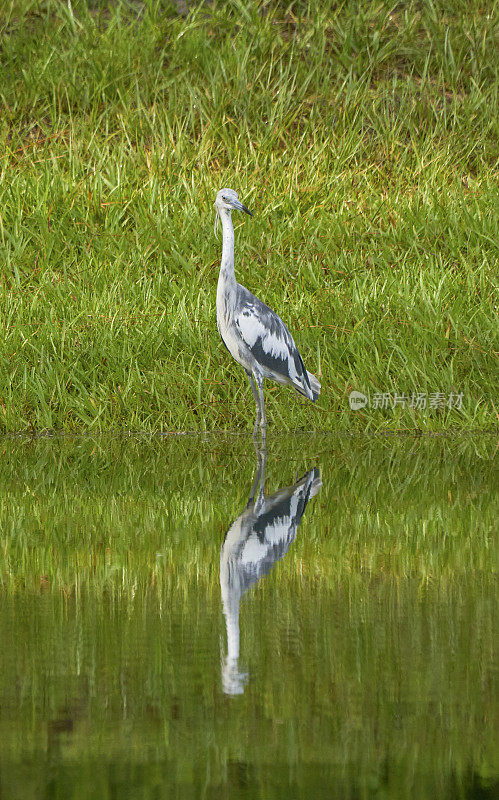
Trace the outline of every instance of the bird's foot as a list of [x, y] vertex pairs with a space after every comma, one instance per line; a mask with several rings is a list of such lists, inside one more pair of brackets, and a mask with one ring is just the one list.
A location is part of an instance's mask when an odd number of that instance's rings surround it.
[[265, 417], [263, 420], [258, 416], [256, 419], [255, 424], [253, 430], [253, 440], [258, 443], [259, 433], [260, 431], [262, 442], [265, 446], [266, 441], [267, 423]]

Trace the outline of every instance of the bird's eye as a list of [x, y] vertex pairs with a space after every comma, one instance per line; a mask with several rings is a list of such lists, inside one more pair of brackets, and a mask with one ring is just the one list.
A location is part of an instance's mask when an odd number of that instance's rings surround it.
[[222, 200], [226, 201], [227, 203], [227, 198], [224, 196], [222, 196]]

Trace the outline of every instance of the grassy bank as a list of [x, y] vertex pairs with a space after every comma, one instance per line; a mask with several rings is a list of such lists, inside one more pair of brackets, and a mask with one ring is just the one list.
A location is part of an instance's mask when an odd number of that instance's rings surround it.
[[[371, 4], [225, 2], [195, 9], [184, 18], [166, 3], [14, 2], [2, 5], [0, 27], [0, 428], [4, 430], [67, 428], [215, 429], [249, 426], [254, 404], [241, 369], [231, 361], [217, 335], [214, 312], [220, 241], [213, 236], [213, 199], [221, 185], [233, 186], [256, 215], [236, 229], [239, 279], [277, 310], [289, 324], [309, 369], [320, 376], [324, 388], [317, 406], [298, 401], [288, 389], [267, 390], [269, 420], [274, 429], [344, 429], [488, 427], [498, 420], [492, 404], [497, 366], [493, 272], [497, 257], [496, 115], [497, 83], [493, 22], [479, 2]], [[407, 407], [350, 411], [347, 398], [351, 388], [373, 394], [463, 393], [463, 408], [412, 409]]]

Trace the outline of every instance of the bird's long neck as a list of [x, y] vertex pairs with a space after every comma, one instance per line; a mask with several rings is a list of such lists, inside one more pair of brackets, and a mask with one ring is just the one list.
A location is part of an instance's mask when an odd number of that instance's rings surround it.
[[223, 237], [222, 256], [220, 270], [220, 280], [227, 284], [235, 284], [234, 261], [234, 230], [231, 218], [231, 212], [227, 209], [220, 209], [220, 217], [222, 225]]
[[236, 611], [226, 612], [227, 647], [227, 655], [229, 660], [237, 660], [239, 657], [240, 637], [239, 626], [239, 606]]

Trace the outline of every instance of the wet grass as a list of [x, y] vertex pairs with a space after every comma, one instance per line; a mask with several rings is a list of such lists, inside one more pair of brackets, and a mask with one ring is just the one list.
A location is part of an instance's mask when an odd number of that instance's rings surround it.
[[[319, 375], [324, 388], [316, 407], [279, 388], [267, 389], [269, 419], [274, 429], [488, 428], [497, 421], [493, 400], [497, 366], [494, 266], [497, 258], [497, 64], [493, 18], [479, 2], [372, 4], [224, 2], [194, 9], [184, 18], [165, 2], [105, 3], [13, 0], [0, 20], [0, 427], [5, 430], [142, 428], [156, 430], [248, 427], [253, 417], [253, 402], [242, 371], [229, 358], [217, 336], [214, 306], [220, 243], [213, 235], [213, 199], [220, 186], [232, 185], [256, 215], [237, 229], [238, 278], [281, 314], [293, 332], [309, 369]], [[349, 390], [410, 395], [415, 392], [463, 393], [463, 408], [348, 410]]]

